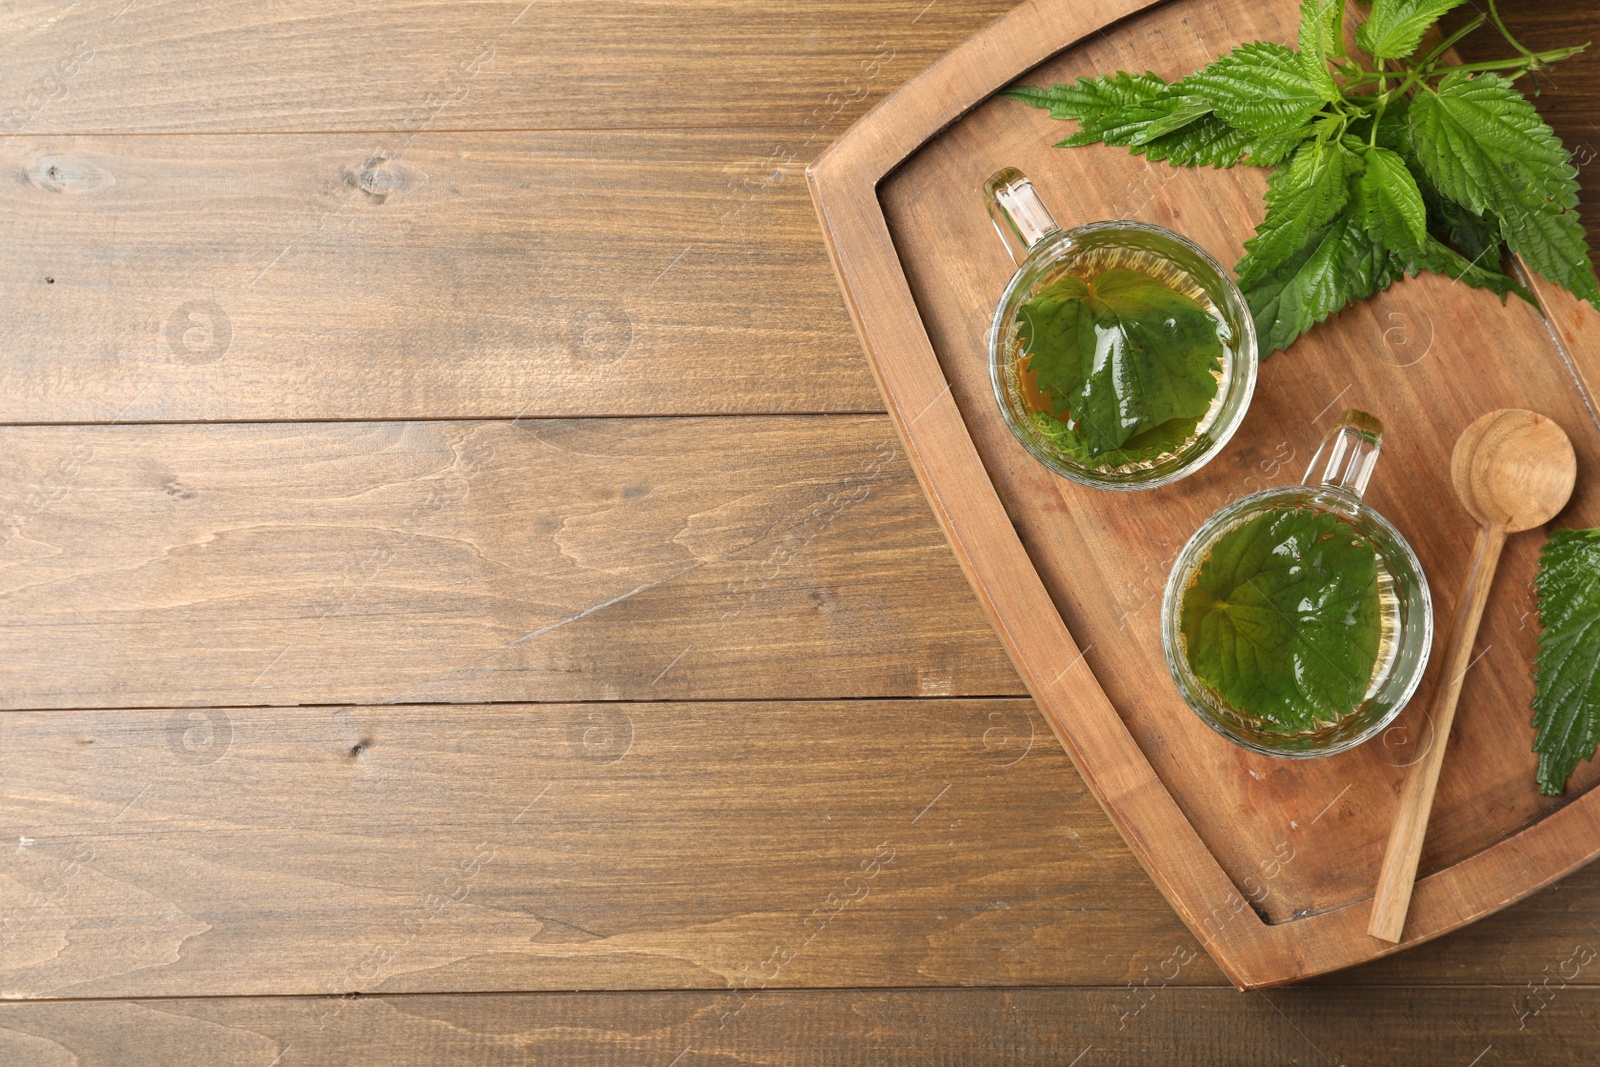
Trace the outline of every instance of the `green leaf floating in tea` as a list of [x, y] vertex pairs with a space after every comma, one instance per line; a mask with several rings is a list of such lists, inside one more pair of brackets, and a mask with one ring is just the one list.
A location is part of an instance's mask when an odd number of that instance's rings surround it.
[[1541, 556], [1537, 584], [1540, 631], [1535, 667], [1536, 692], [1534, 700], [1536, 738], [1533, 749], [1539, 754], [1537, 780], [1542, 794], [1559, 796], [1580, 760], [1593, 758], [1600, 735], [1600, 530], [1553, 530]]
[[1382, 636], [1376, 552], [1368, 541], [1337, 516], [1314, 509], [1285, 507], [1261, 513], [1218, 538], [1183, 598], [1181, 623], [1186, 655], [1197, 678], [1227, 705], [1281, 733], [1309, 732], [1347, 717], [1363, 701], [1376, 665]]
[[[1047, 285], [1019, 309], [1019, 333], [1034, 380], [1077, 441], [1062, 451], [1103, 466], [1109, 453], [1125, 449], [1136, 438], [1178, 421], [1160, 440], [1186, 440], [1216, 398], [1223, 351], [1216, 320], [1200, 302], [1139, 271], [1109, 268], [1088, 281], [1068, 276]], [[1134, 441], [1137, 459], [1151, 453]]]
[[1095, 455], [1090, 454], [1082, 435], [1074, 428], [1048, 412], [1037, 411], [1032, 413], [1033, 421], [1040, 434], [1056, 451], [1082, 466], [1090, 468], [1114, 468], [1141, 463], [1166, 454], [1175, 453], [1185, 445], [1193, 434], [1198, 419], [1176, 419], [1130, 437], [1122, 447]]

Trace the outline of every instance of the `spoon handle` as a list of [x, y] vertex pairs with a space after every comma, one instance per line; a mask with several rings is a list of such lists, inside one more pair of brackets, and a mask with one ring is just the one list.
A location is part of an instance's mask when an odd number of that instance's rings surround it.
[[1478, 531], [1470, 570], [1452, 617], [1444, 645], [1446, 652], [1428, 711], [1432, 724], [1432, 745], [1408, 768], [1378, 881], [1368, 929], [1369, 935], [1396, 943], [1401, 939], [1439, 776], [1463, 680], [1469, 667], [1480, 620], [1507, 534], [1501, 525], [1484, 525]]

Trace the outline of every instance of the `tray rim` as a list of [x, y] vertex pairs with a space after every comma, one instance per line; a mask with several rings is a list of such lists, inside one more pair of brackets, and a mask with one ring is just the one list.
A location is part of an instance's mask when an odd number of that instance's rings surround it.
[[[1501, 840], [1417, 882], [1405, 934], [1397, 945], [1367, 935], [1370, 898], [1290, 922], [1269, 925], [1249, 907], [1164, 785], [1092, 674], [1060, 615], [1012, 524], [957, 407], [912, 295], [878, 196], [879, 184], [926, 143], [1019, 76], [1109, 25], [1174, 0], [1027, 0], [922, 70], [850, 127], [805, 172], [835, 274], [881, 394], [919, 482], [958, 561], [1020, 675], [1081, 777], [1168, 902], [1236, 987], [1243, 991], [1287, 983], [1383, 957], [1445, 934], [1525, 898], [1600, 856], [1600, 787]], [[1553, 343], [1577, 380], [1592, 415], [1600, 376], [1600, 313], [1523, 270], [1543, 309]], [[1525, 878], [1530, 863], [1541, 876]]]

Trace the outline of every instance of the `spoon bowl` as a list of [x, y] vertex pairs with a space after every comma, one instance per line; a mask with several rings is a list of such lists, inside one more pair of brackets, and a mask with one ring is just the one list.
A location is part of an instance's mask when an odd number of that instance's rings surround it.
[[1522, 409], [1502, 409], [1488, 413], [1472, 423], [1458, 439], [1452, 457], [1452, 479], [1459, 499], [1480, 525], [1501, 527], [1507, 534], [1524, 531], [1549, 521], [1565, 506], [1576, 484], [1576, 456], [1571, 442], [1559, 426], [1544, 416]]

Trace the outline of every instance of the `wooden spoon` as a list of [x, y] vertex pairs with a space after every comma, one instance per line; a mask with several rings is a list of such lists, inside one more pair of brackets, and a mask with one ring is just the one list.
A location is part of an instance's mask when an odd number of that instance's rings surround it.
[[1501, 409], [1478, 418], [1460, 435], [1453, 452], [1451, 470], [1455, 489], [1466, 510], [1480, 523], [1470, 569], [1444, 641], [1445, 659], [1436, 680], [1430, 712], [1434, 733], [1433, 745], [1408, 770], [1380, 874], [1369, 925], [1369, 935], [1397, 943], [1401, 938], [1448, 737], [1483, 610], [1506, 536], [1547, 523], [1565, 506], [1575, 486], [1576, 460], [1570, 440], [1554, 422], [1529, 410]]

